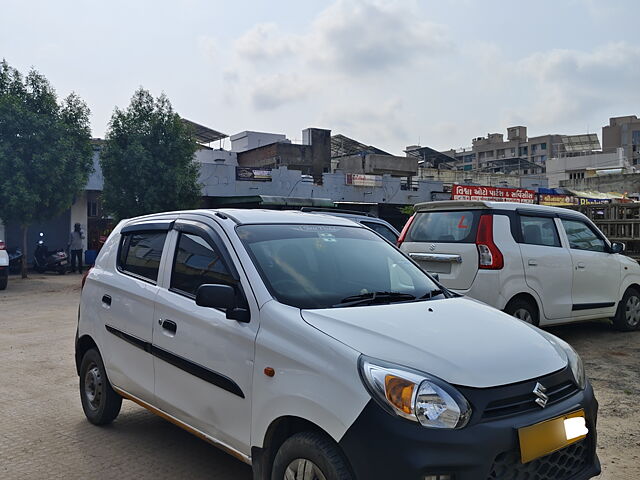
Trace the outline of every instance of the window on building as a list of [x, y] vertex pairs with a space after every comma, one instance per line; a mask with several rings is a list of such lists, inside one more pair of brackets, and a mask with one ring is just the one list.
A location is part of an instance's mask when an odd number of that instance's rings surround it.
[[512, 157], [516, 155], [516, 151], [515, 147], [510, 149], [510, 154]]
[[541, 143], [540, 145], [540, 149], [542, 150], [546, 150], [547, 148], [547, 144], [545, 143]]
[[519, 147], [519, 154], [520, 156], [524, 156], [528, 155], [528, 147], [526, 146], [522, 146], [524, 147]]
[[148, 232], [135, 232], [123, 235], [118, 260], [118, 268], [122, 271], [151, 281], [156, 283], [158, 274], [160, 261], [167, 233], [165, 232], [158, 232], [150, 231]]
[[539, 158], [540, 162], [542, 163], [546, 162], [547, 158], [547, 155], [541, 155]]
[[87, 202], [87, 216], [90, 217], [97, 217], [98, 215], [98, 205], [96, 201], [92, 201], [90, 200], [88, 201]]
[[538, 145], [537, 144], [533, 144], [531, 147], [531, 153], [534, 154], [537, 152]]

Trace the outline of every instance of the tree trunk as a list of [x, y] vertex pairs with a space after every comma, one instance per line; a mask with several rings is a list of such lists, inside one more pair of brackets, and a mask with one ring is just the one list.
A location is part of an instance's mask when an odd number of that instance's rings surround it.
[[23, 279], [27, 277], [27, 237], [28, 225], [22, 225], [22, 252], [23, 254], [21, 264], [21, 275]]

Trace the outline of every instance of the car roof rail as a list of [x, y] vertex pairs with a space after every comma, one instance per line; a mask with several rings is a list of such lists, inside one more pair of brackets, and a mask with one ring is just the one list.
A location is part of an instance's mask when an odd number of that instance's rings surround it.
[[310, 213], [314, 212], [337, 213], [350, 214], [369, 217], [374, 218], [380, 218], [375, 215], [371, 213], [353, 210], [333, 208], [311, 207], [302, 207], [300, 210], [303, 212], [310, 212]]

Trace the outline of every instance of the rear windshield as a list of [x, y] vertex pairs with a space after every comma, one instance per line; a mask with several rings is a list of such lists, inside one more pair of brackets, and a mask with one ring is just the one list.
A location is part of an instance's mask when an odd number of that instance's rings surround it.
[[475, 240], [475, 235], [479, 213], [478, 211], [437, 211], [433, 212], [417, 212], [414, 220], [408, 233], [408, 241], [415, 242], [463, 243], [473, 243]]

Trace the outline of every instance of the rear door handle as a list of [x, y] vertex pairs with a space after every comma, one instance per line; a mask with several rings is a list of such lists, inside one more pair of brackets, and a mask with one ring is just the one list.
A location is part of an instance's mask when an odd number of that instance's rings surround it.
[[584, 269], [586, 268], [586, 264], [582, 262], [579, 262], [577, 265], [577, 269]]
[[102, 303], [107, 306], [111, 306], [112, 299], [110, 295], [105, 294], [102, 298]]
[[529, 259], [528, 261], [528, 265], [531, 266], [536, 266], [538, 265], [537, 261], [533, 259]]
[[162, 322], [162, 328], [166, 330], [171, 333], [175, 334], [177, 331], [177, 325], [174, 321], [166, 319]]

